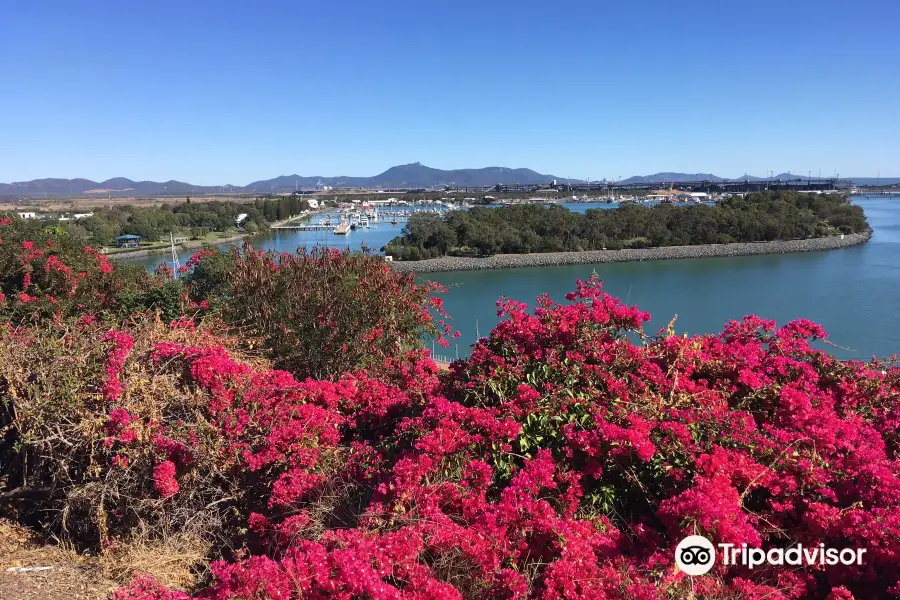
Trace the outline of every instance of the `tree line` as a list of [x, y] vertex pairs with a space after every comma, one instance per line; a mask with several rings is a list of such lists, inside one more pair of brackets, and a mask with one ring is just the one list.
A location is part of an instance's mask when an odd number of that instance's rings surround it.
[[[237, 232], [239, 228], [249, 233], [253, 233], [267, 229], [270, 223], [296, 216], [309, 208], [307, 200], [297, 197], [261, 197], [250, 203], [243, 203], [216, 201], [194, 202], [188, 197], [184, 203], [157, 207], [126, 205], [96, 209], [92, 216], [66, 222], [64, 226], [73, 237], [87, 240], [99, 245], [109, 245], [119, 236], [124, 234], [137, 235], [147, 242], [168, 239], [169, 234], [199, 239], [212, 232]], [[238, 223], [237, 218], [241, 215], [247, 215]]]
[[390, 241], [382, 250], [398, 260], [416, 260], [447, 255], [460, 256], [634, 248], [801, 239], [865, 231], [869, 227], [861, 207], [851, 205], [839, 194], [808, 194], [786, 191], [770, 191], [729, 198], [714, 206], [662, 204], [655, 206], [629, 204], [613, 209], [589, 209], [583, 215], [559, 205], [530, 204], [447, 212], [444, 216], [431, 213], [414, 213], [401, 235]]

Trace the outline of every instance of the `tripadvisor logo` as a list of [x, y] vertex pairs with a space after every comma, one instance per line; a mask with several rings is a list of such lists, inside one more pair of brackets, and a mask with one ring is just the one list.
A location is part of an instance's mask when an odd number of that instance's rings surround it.
[[[827, 548], [822, 544], [810, 547], [806, 547], [801, 544], [788, 548], [772, 548], [767, 551], [760, 548], [748, 547], [746, 543], [739, 546], [727, 543], [719, 543], [723, 566], [742, 565], [751, 569], [766, 564], [776, 566], [815, 566], [854, 565], [861, 566], [866, 549], [846, 549]], [[716, 558], [715, 546], [703, 536], [691, 535], [680, 541], [675, 550], [675, 560], [679, 569], [688, 575], [697, 576], [706, 574], [713, 568]]]
[[688, 575], [695, 576], [704, 575], [711, 570], [715, 562], [715, 549], [712, 543], [703, 536], [692, 535], [683, 539], [676, 547], [675, 556], [676, 563], [680, 570]]

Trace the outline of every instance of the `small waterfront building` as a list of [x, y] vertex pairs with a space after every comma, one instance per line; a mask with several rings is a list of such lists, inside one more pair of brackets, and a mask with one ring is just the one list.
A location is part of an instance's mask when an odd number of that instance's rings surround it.
[[115, 238], [120, 248], [137, 248], [141, 241], [141, 236], [134, 235], [130, 234], [125, 234], [119, 236]]

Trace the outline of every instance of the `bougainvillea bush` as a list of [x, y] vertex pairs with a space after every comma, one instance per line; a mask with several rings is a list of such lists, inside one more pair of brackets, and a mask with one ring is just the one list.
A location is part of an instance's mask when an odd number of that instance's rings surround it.
[[[223, 526], [221, 511], [204, 510], [236, 485], [230, 474], [222, 470], [223, 441], [210, 420], [209, 398], [189, 386], [189, 377], [179, 365], [153, 360], [157, 344], [191, 342], [199, 347], [210, 344], [220, 349], [227, 340], [215, 340], [186, 321], [169, 325], [150, 318], [123, 329], [111, 329], [92, 318], [49, 322], [40, 328], [6, 327], [0, 330], [0, 392], [4, 396], [0, 420], [6, 434], [0, 462], [7, 487], [28, 498], [13, 507], [19, 520], [42, 525], [80, 549], [99, 551], [138, 534], [153, 536], [192, 527], [217, 535]], [[178, 475], [188, 472], [191, 477], [178, 479]]]
[[151, 277], [139, 266], [115, 265], [97, 249], [70, 237], [64, 229], [44, 228], [29, 222], [0, 215], [0, 320], [18, 323], [34, 323], [46, 319], [88, 314], [106, 319], [121, 320], [136, 312], [150, 308], [162, 310], [170, 319], [180, 315], [184, 292], [177, 282]]
[[[799, 320], [780, 328], [754, 317], [731, 323], [717, 336], [685, 337], [668, 331], [637, 345], [628, 338], [649, 316], [601, 292], [598, 281], [583, 282], [563, 306], [541, 297], [533, 313], [517, 302], [501, 301], [502, 323], [441, 379], [427, 359], [412, 359], [378, 377], [360, 374], [324, 386], [316, 404], [334, 416], [332, 435], [321, 435], [323, 448], [337, 447], [343, 463], [336, 471], [318, 470], [320, 455], [266, 452], [282, 470], [288, 460], [303, 467], [270, 488], [266, 508], [248, 516], [248, 557], [213, 563], [203, 598], [683, 598], [878, 598], [900, 592], [897, 436], [898, 369], [886, 365], [839, 362], [809, 343], [825, 334], [814, 324]], [[775, 548], [794, 545], [868, 548], [862, 567], [716, 567], [710, 575], [691, 579], [673, 567], [673, 546], [688, 533], [700, 533], [716, 541]], [[315, 511], [324, 496], [338, 493], [327, 518]], [[121, 591], [120, 598], [149, 598], [141, 587]], [[280, 429], [272, 429], [272, 441], [284, 439]]]
[[[503, 298], [497, 305], [502, 321], [471, 353], [444, 372], [412, 341], [381, 346], [321, 378], [305, 378], [302, 356], [275, 325], [306, 305], [286, 301], [247, 329], [254, 341], [233, 335], [235, 321], [218, 322], [236, 296], [203, 288], [213, 315], [160, 321], [147, 315], [111, 326], [86, 318], [57, 319], [40, 327], [4, 326], [0, 351], [4, 487], [31, 494], [16, 507], [21, 516], [96, 552], [107, 552], [138, 537], [164, 537], [175, 528], [205, 531], [211, 547], [193, 588], [175, 591], [144, 575], [115, 593], [118, 600], [204, 600], [448, 598], [626, 599], [855, 599], [900, 597], [900, 466], [897, 462], [900, 370], [891, 363], [839, 361], [812, 346], [825, 332], [803, 319], [783, 326], [752, 316], [728, 324], [720, 334], [688, 337], [668, 328], [649, 338], [641, 329], [650, 316], [604, 293], [597, 278], [581, 283], [562, 305], [542, 296], [533, 309]], [[771, 567], [717, 566], [706, 576], [689, 578], [674, 565], [674, 547], [686, 534], [701, 534], [716, 542], [767, 548], [807, 547], [866, 548], [862, 566]], [[285, 261], [247, 254], [245, 296], [257, 285], [275, 296], [286, 286], [253, 269], [278, 270]], [[392, 302], [422, 308], [422, 297], [391, 285]], [[359, 281], [344, 282], [324, 259], [331, 291], [358, 290]], [[348, 320], [340, 326], [347, 332], [364, 323], [348, 348], [372, 330], [372, 322]], [[316, 332], [334, 354], [343, 350], [326, 332]], [[284, 370], [273, 369], [283, 346], [291, 351]], [[377, 300], [380, 288], [366, 287], [366, 293]]]

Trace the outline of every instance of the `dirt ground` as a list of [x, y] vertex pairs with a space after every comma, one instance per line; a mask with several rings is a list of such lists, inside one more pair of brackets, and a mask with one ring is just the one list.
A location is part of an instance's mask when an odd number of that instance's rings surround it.
[[[28, 530], [0, 521], [0, 600], [97, 600], [106, 599], [117, 585], [102, 576], [102, 569], [95, 559], [82, 557], [57, 547], [40, 544]], [[35, 572], [11, 572], [7, 570], [15, 567], [53, 567], [49, 570]]]

